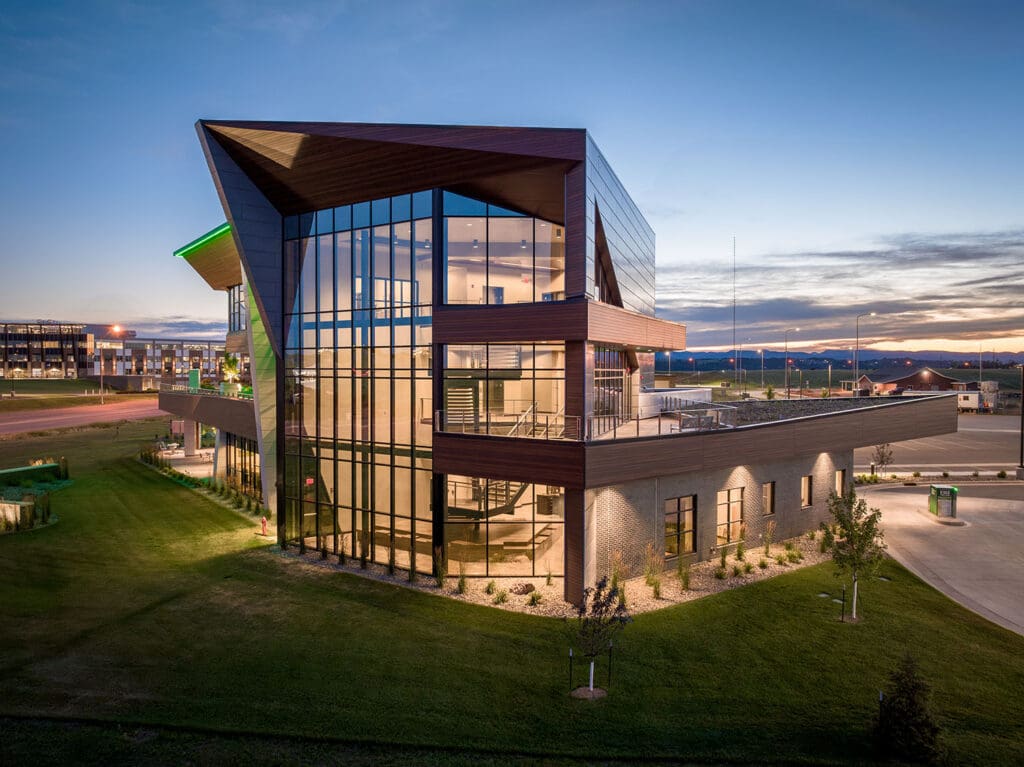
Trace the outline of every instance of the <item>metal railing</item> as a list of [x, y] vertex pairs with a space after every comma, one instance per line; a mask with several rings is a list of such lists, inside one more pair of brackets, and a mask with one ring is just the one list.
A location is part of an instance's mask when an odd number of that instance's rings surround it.
[[638, 414], [607, 414], [587, 417], [586, 439], [590, 441], [704, 432], [735, 428], [737, 421], [737, 408], [731, 406], [699, 402], [692, 402], [681, 408], [661, 411], [655, 414], [642, 417]]
[[523, 413], [492, 413], [485, 411], [458, 410], [454, 411], [436, 410], [434, 416], [434, 429], [439, 432], [486, 435], [530, 439], [577, 441], [581, 439], [580, 433], [581, 418], [577, 416], [568, 416], [561, 412], [555, 413], [542, 413], [533, 409]]
[[159, 391], [196, 395], [208, 396], [221, 398], [240, 399], [252, 401], [253, 397], [251, 390], [246, 391], [240, 390], [233, 391], [227, 389], [223, 390], [198, 387], [194, 387], [184, 384], [179, 384], [159, 383]]

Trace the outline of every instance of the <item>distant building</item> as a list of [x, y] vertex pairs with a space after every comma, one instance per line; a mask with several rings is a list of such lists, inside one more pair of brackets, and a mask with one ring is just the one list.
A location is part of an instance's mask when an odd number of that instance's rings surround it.
[[154, 388], [158, 382], [173, 382], [186, 378], [190, 369], [199, 369], [204, 379], [220, 379], [225, 351], [225, 341], [156, 338], [140, 339], [134, 330], [125, 329], [114, 331], [114, 326], [48, 321], [30, 322], [0, 322], [0, 379], [52, 379], [99, 378], [102, 371], [106, 383], [117, 388]]

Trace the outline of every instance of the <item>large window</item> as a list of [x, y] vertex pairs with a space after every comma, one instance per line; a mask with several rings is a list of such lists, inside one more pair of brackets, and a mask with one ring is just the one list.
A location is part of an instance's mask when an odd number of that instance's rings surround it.
[[717, 545], [723, 545], [740, 540], [743, 536], [743, 497], [744, 487], [717, 491]]
[[445, 304], [495, 305], [565, 300], [564, 226], [451, 193], [444, 192]]
[[813, 501], [813, 475], [806, 475], [801, 478], [801, 507], [808, 507], [812, 505]]
[[245, 287], [240, 284], [228, 288], [228, 332], [246, 331], [248, 315]]
[[440, 428], [447, 431], [550, 439], [575, 438], [576, 422], [566, 422], [564, 410], [564, 343], [504, 344], [450, 345], [445, 347], [444, 384], [445, 400]]
[[432, 375], [432, 272], [433, 192], [424, 191], [287, 217], [284, 222], [285, 348], [285, 537], [306, 546], [428, 572], [432, 565], [431, 457]]
[[671, 557], [695, 551], [696, 541], [695, 537], [696, 495], [689, 495], [680, 497], [667, 499], [664, 504], [665, 520], [665, 557]]
[[775, 512], [775, 481], [762, 483], [762, 515], [773, 515]]
[[559, 576], [563, 574], [564, 490], [559, 487], [473, 477], [449, 475], [447, 479], [445, 514], [445, 538], [447, 546], [448, 568], [451, 574], [462, 573], [472, 576]]

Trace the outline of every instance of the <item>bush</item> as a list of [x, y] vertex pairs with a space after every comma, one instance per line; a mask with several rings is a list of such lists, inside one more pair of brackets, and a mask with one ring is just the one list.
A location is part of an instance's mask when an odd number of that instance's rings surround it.
[[542, 599], [542, 594], [538, 591], [534, 591], [529, 594], [527, 601], [528, 606], [536, 606], [541, 603]]
[[758, 564], [759, 567], [763, 570], [768, 568], [769, 564], [768, 560], [764, 558], [761, 558]]
[[732, 577], [738, 577], [743, 573], [739, 565], [734, 565], [732, 569]]
[[770, 548], [777, 526], [775, 520], [770, 520], [765, 524], [764, 537], [764, 556], [766, 557], [770, 555]]
[[659, 577], [654, 577], [651, 582], [652, 592], [654, 599], [659, 600], [661, 599], [661, 581]]
[[508, 599], [508, 593], [506, 589], [501, 589], [494, 595], [493, 604], [498, 605], [506, 603]]
[[974, 470], [971, 474], [972, 478], [978, 478], [979, 476], [979, 472], [978, 470]]
[[434, 572], [435, 586], [440, 589], [444, 587], [447, 574], [447, 567], [442, 547], [438, 546], [434, 548]]
[[459, 594], [466, 594], [468, 590], [468, 585], [465, 570], [465, 564], [461, 560], [458, 565], [458, 573], [459, 571], [457, 586], [457, 590]]
[[680, 584], [682, 590], [688, 590], [690, 587], [690, 570], [689, 565], [679, 561], [677, 564], [677, 574]]
[[745, 562], [743, 566], [743, 570], [745, 574], [750, 574], [753, 570], [753, 564], [749, 562]]
[[737, 544], [734, 556], [737, 561], [743, 561], [745, 553], [744, 550], [744, 542], [741, 538]]
[[888, 688], [881, 701], [874, 728], [875, 747], [880, 755], [901, 760], [932, 763], [938, 760], [941, 754], [938, 739], [939, 729], [929, 710], [930, 688], [922, 677], [916, 660], [908, 652], [897, 667], [890, 675]]
[[941, 475], [944, 478], [948, 478], [949, 476], [949, 472], [947, 471], [943, 471]]
[[664, 569], [664, 558], [662, 553], [656, 550], [652, 544], [648, 543], [645, 548], [645, 581], [647, 585], [653, 586], [655, 581]]
[[801, 552], [795, 550], [791, 550], [786, 553], [787, 560], [791, 563], [798, 563], [803, 560], [803, 556]]
[[781, 566], [785, 566], [787, 563], [787, 558], [786, 554], [780, 553], [775, 558], [776, 563]]
[[485, 590], [485, 594], [491, 595], [495, 593], [497, 588], [496, 583], [493, 579], [486, 584]]
[[719, 567], [714, 570], [714, 577], [720, 580], [725, 579], [727, 574], [727, 573], [724, 567]]
[[997, 475], [997, 478], [1001, 479], [1005, 479], [1007, 476], [1007, 472], [1004, 470], [1000, 470]]
[[919, 471], [915, 471], [912, 473], [912, 477], [917, 478], [918, 478], [922, 475], [921, 474]]

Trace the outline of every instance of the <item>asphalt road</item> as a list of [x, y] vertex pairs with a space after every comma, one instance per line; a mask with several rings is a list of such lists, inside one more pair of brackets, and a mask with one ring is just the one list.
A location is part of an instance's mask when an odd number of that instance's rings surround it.
[[[990, 473], [1006, 470], [1012, 477], [1019, 460], [1020, 436], [1020, 416], [988, 415], [959, 415], [957, 433], [891, 444], [895, 464], [886, 468], [886, 472], [907, 472], [920, 471], [925, 474], [945, 471], [960, 473], [975, 471]], [[857, 449], [854, 454], [855, 470], [859, 473], [869, 471], [873, 448]]]
[[967, 524], [957, 527], [938, 524], [926, 513], [928, 486], [908, 487], [893, 485], [858, 489], [858, 493], [872, 506], [882, 509], [882, 524], [889, 552], [899, 562], [927, 582], [967, 608], [1008, 629], [1024, 635], [1024, 482], [969, 482], [958, 484], [957, 518]]
[[0, 413], [0, 435], [82, 426], [95, 423], [169, 416], [158, 408], [158, 401], [156, 397], [142, 397], [132, 396], [122, 401], [114, 398], [102, 405], [89, 405], [33, 411], [17, 411], [6, 413]]

